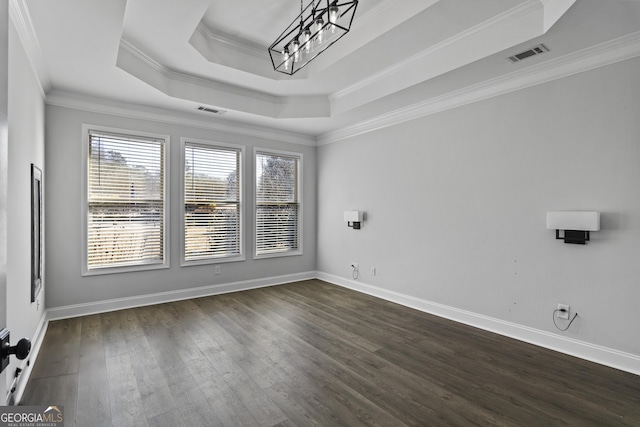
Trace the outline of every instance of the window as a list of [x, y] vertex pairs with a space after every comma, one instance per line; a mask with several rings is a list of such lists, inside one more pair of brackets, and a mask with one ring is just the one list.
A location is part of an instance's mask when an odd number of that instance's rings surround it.
[[242, 259], [242, 232], [241, 198], [242, 194], [241, 175], [242, 147], [214, 145], [184, 141], [184, 148], [184, 263], [198, 263], [217, 261], [233, 261]]
[[256, 150], [255, 159], [255, 175], [256, 179], [255, 196], [256, 257], [291, 255], [298, 255], [302, 253], [301, 236], [301, 172], [302, 154]]
[[86, 263], [85, 274], [136, 270], [142, 268], [155, 268], [168, 266], [166, 251], [166, 241], [165, 152], [169, 137], [131, 135], [84, 126], [84, 130], [87, 137], [88, 161], [86, 179], [87, 209], [84, 218], [86, 222], [86, 234], [83, 242], [86, 246]]

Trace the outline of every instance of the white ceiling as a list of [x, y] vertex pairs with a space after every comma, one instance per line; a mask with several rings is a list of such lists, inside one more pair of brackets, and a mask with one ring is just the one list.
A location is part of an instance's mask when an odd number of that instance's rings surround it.
[[[293, 77], [274, 72], [266, 49], [296, 16], [301, 4], [296, 0], [109, 0], [10, 0], [12, 17], [51, 103], [63, 99], [99, 99], [112, 105], [130, 105], [158, 109], [207, 121], [261, 126], [309, 135], [320, 141], [340, 137], [392, 121], [441, 110], [624, 59], [640, 55], [640, 0], [360, 0], [350, 33]], [[505, 58], [543, 42], [551, 51], [511, 65]], [[228, 111], [223, 116], [211, 116], [195, 110], [199, 105]]]

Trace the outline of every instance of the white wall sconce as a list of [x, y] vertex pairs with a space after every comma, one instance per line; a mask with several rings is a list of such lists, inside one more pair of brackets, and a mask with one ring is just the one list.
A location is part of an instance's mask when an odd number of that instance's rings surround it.
[[[590, 239], [590, 231], [600, 231], [600, 212], [594, 211], [551, 211], [547, 213], [547, 229], [556, 229], [556, 239], [563, 239], [564, 243], [579, 244], [586, 244]], [[563, 235], [559, 235], [562, 229]]]
[[354, 229], [360, 229], [361, 227], [361, 223], [363, 220], [363, 212], [361, 211], [345, 211], [344, 214], [344, 219], [347, 223], [348, 227], [352, 227]]

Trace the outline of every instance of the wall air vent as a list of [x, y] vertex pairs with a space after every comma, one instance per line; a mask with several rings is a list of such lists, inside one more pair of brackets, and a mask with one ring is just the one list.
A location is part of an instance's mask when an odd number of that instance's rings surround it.
[[529, 57], [541, 54], [550, 51], [544, 44], [540, 44], [530, 49], [512, 56], [511, 56], [506, 59], [512, 63], [516, 63], [520, 61]]
[[227, 112], [224, 110], [220, 110], [202, 106], [198, 106], [196, 110], [214, 114], [221, 115]]

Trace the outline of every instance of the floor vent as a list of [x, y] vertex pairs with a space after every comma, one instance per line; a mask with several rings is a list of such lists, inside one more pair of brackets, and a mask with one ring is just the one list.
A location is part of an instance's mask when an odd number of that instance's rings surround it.
[[515, 63], [527, 58], [544, 53], [550, 51], [544, 44], [540, 44], [530, 49], [507, 58], [511, 63]]
[[197, 110], [214, 114], [220, 115], [226, 113], [226, 111], [224, 110], [219, 110], [207, 107], [202, 106], [198, 106], [197, 109]]

